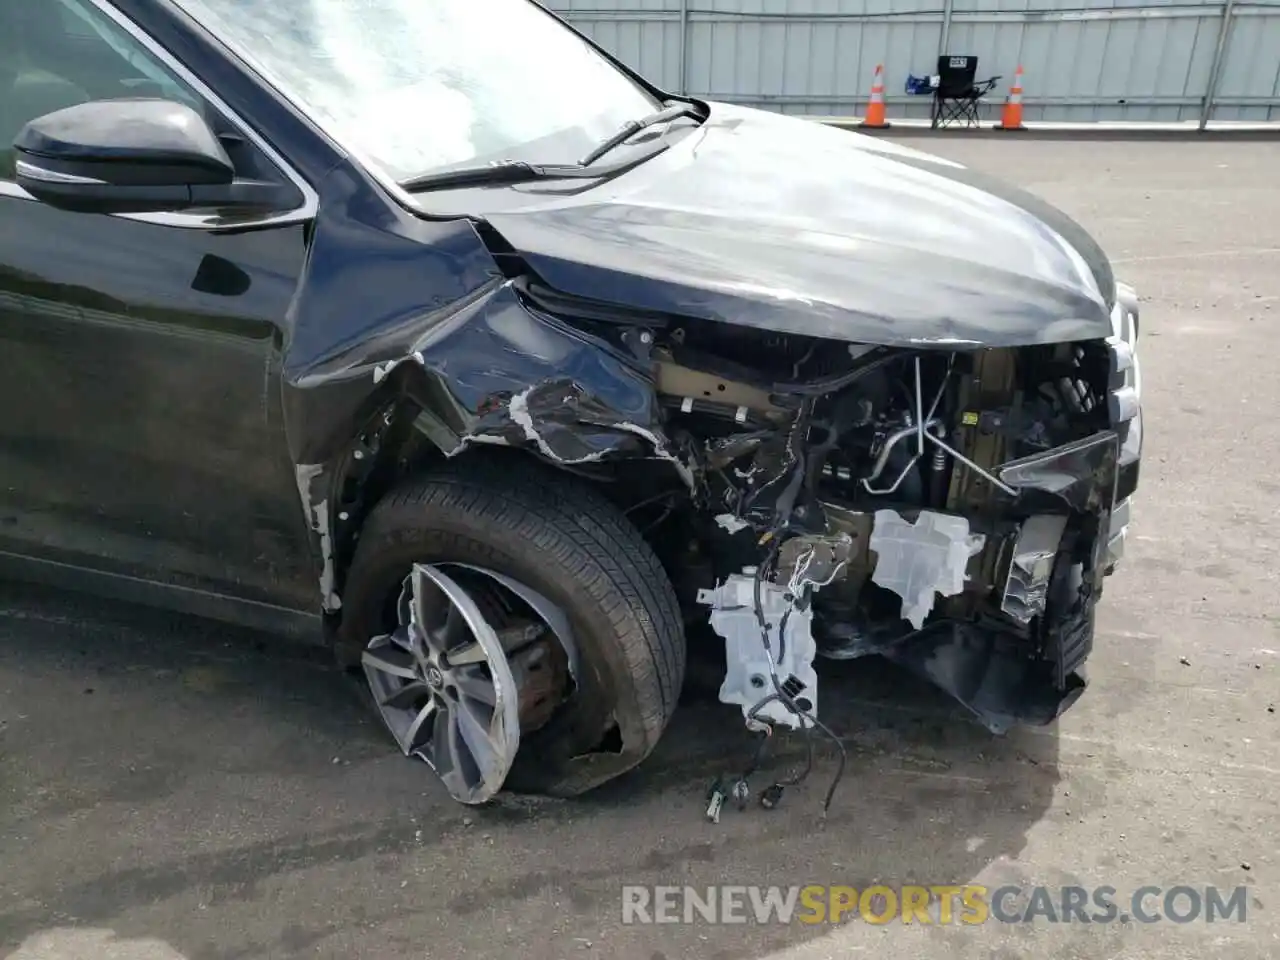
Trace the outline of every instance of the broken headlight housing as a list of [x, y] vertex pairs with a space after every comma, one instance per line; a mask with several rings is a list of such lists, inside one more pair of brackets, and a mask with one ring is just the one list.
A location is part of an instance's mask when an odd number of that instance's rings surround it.
[[1142, 443], [1141, 394], [1141, 374], [1137, 348], [1139, 331], [1138, 297], [1131, 286], [1117, 283], [1115, 303], [1111, 315], [1113, 334], [1107, 341], [1111, 359], [1111, 379], [1108, 405], [1111, 422], [1120, 433], [1122, 441], [1119, 462], [1121, 477], [1119, 495], [1112, 513], [1106, 553], [1105, 566], [1109, 573], [1122, 558], [1131, 514], [1131, 492], [1135, 484]]

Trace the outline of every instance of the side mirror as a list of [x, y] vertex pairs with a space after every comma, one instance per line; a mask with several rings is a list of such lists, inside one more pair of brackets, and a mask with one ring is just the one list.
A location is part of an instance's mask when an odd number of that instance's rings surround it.
[[113, 99], [87, 102], [49, 113], [28, 122], [15, 139], [17, 183], [34, 196], [56, 206], [103, 213], [131, 213], [235, 203], [234, 168], [225, 150], [203, 118], [188, 105], [161, 99]]

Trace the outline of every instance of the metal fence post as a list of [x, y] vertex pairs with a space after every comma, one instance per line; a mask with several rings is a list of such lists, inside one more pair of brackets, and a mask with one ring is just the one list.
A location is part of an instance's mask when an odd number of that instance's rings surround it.
[[687, 96], [687, 71], [689, 51], [688, 46], [689, 24], [689, 0], [680, 0], [679, 11], [680, 16], [679, 25], [679, 38], [678, 42], [679, 50], [678, 77], [678, 94]]
[[943, 14], [938, 51], [938, 56], [940, 57], [948, 53], [949, 35], [952, 20], [953, 4], [953, 0], [944, 0]]
[[1229, 37], [1235, 0], [1224, 0], [1223, 12], [1221, 22], [1199, 124], [1199, 130], [1205, 130], [1212, 114], [1222, 69], [1224, 54]]

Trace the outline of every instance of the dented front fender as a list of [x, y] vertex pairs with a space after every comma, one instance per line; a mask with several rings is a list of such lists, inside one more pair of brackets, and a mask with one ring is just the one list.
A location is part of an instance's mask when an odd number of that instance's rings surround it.
[[284, 412], [291, 456], [296, 466], [303, 509], [321, 564], [321, 595], [327, 612], [340, 609], [341, 563], [334, 557], [357, 518], [341, 504], [367, 471], [393, 418], [409, 410], [417, 428], [446, 456], [453, 457], [478, 444], [520, 448], [556, 465], [573, 466], [615, 459], [653, 458], [665, 461], [691, 487], [692, 472], [669, 447], [649, 369], [622, 350], [535, 308], [502, 273], [471, 220], [425, 221], [386, 207], [356, 170], [339, 167], [326, 186], [326, 202], [316, 223], [305, 281], [291, 309], [285, 360]]

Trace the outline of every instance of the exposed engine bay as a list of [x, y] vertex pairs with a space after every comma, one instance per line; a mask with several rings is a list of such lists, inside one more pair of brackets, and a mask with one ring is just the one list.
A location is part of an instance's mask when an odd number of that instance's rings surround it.
[[[914, 351], [753, 336], [737, 329], [718, 345], [677, 328], [653, 346], [656, 381], [666, 412], [669, 432], [701, 477], [700, 509], [685, 513], [698, 551], [710, 551], [701, 569], [716, 581], [696, 593], [731, 650], [722, 699], [750, 713], [766, 695], [776, 700], [752, 715], [793, 726], [816, 704], [811, 653], [838, 659], [895, 651], [912, 636], [926, 631], [978, 629], [1001, 638], [1018, 659], [1052, 665], [1056, 687], [1064, 691], [1084, 652], [1070, 643], [1073, 621], [1085, 617], [1101, 587], [1103, 560], [1096, 548], [1114, 505], [1120, 437], [1112, 427], [1108, 398], [1119, 363], [1105, 342], [969, 351]], [[977, 689], [957, 690], [992, 728], [1006, 727], [1014, 711], [984, 707]], [[672, 558], [695, 572], [699, 559]], [[749, 375], [744, 366], [751, 353], [758, 359]]]
[[[1107, 564], [1102, 552], [1116, 497], [1121, 438], [1111, 420], [1126, 413], [1108, 400], [1130, 361], [1104, 342], [970, 351], [911, 351], [747, 335], [735, 330], [730, 344], [711, 344], [677, 328], [654, 348], [656, 379], [670, 430], [701, 470], [701, 509], [686, 515], [693, 532], [691, 565], [705, 546], [715, 583], [695, 593], [726, 646], [726, 672], [719, 699], [740, 707], [750, 729], [815, 726], [818, 695], [814, 655], [838, 659], [885, 653], [942, 685], [997, 733], [1016, 721], [1048, 722], [1078, 695], [1085, 683], [1077, 673], [1092, 644], [1092, 615]], [[745, 374], [742, 367], [751, 352], [769, 362]], [[717, 820], [719, 799], [708, 813]]]

